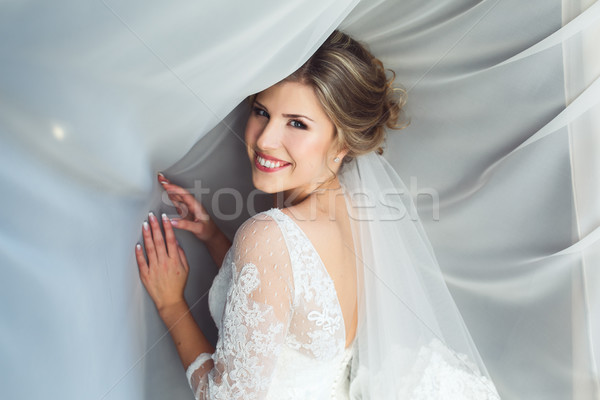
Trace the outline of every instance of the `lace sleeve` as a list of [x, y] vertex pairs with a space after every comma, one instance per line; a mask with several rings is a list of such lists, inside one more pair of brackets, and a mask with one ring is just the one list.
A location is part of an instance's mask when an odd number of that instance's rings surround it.
[[239, 229], [233, 240], [233, 281], [229, 288], [215, 352], [212, 356], [202, 353], [188, 369], [187, 375], [196, 399], [261, 399], [265, 397], [276, 365], [279, 352], [287, 333], [292, 313], [293, 293], [293, 279], [291, 265], [285, 241], [276, 221], [263, 214], [258, 214], [245, 222]]

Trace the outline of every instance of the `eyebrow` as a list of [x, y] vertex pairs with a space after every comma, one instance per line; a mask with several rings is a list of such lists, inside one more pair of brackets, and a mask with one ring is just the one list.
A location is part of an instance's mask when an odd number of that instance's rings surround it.
[[[313, 122], [315, 121], [306, 116], [298, 114], [282, 114], [284, 117], [289, 118], [304, 118]], [[256, 100], [254, 100], [255, 103], [262, 107], [267, 111], [268, 111], [267, 107], [262, 104]]]

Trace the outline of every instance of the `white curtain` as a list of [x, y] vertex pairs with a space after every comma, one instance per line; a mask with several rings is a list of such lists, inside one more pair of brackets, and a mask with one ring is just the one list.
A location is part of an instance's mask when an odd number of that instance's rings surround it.
[[[600, 185], [600, 80], [599, 49], [600, 3], [582, 0], [419, 0], [199, 2], [121, 2], [105, 0], [43, 2], [0, 0], [0, 177], [2, 196], [0, 235], [0, 377], [2, 398], [119, 399], [192, 398], [173, 346], [137, 276], [133, 250], [147, 211], [174, 213], [156, 183], [155, 172], [162, 170], [169, 178], [197, 193], [230, 237], [245, 217], [268, 206], [268, 198], [253, 191], [242, 141], [247, 107], [241, 100], [292, 73], [337, 26], [368, 44], [408, 91], [409, 128], [390, 134], [384, 154], [410, 188], [448, 284], [503, 399], [596, 399], [600, 394], [597, 362], [600, 358]], [[206, 309], [206, 292], [217, 269], [200, 243], [181, 231], [179, 238], [193, 266], [186, 294], [197, 320], [213, 341], [217, 333]], [[235, 197], [238, 190], [246, 201], [241, 209]]]

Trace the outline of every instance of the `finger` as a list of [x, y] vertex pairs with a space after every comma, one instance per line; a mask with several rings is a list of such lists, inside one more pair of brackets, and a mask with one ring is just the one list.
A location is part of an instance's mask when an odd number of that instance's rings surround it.
[[142, 278], [144, 280], [148, 273], [148, 265], [141, 245], [138, 243], [135, 248], [136, 261], [137, 261], [139, 271], [140, 275]]
[[166, 178], [158, 178], [172, 203], [180, 208], [181, 212], [178, 210], [179, 215], [185, 218], [188, 216], [188, 211], [191, 210], [191, 218], [205, 221], [211, 219], [201, 203], [196, 200], [195, 196], [185, 189], [177, 185], [175, 185], [167, 181]]
[[[177, 213], [181, 215], [183, 212], [183, 207], [182, 209], [179, 205], [179, 203], [174, 203], [175, 208], [177, 212]], [[187, 213], [187, 209], [186, 207], [186, 211]]]
[[147, 221], [144, 221], [142, 229], [142, 233], [144, 241], [144, 246], [148, 257], [148, 261], [149, 265], [155, 265], [157, 261], [157, 257], [155, 249], [151, 231], [150, 230], [150, 226]]
[[184, 189], [174, 185], [166, 184], [162, 186], [165, 188], [165, 189], [169, 199], [174, 205], [178, 205], [179, 207], [183, 207], [186, 211], [190, 208], [187, 204], [193, 204], [195, 201], [195, 197]]
[[185, 218], [189, 216], [191, 220], [202, 221], [209, 221], [210, 217], [203, 205], [199, 201], [198, 202], [194, 196], [190, 195], [185, 197], [181, 201], [177, 201], [177, 205], [182, 209], [181, 217]]
[[160, 263], [168, 256], [163, 237], [158, 220], [154, 214], [150, 211], [149, 216], [150, 226], [151, 228], [154, 247], [156, 252], [156, 256], [159, 263]]
[[180, 199], [182, 199], [187, 196], [188, 197], [193, 197], [193, 195], [186, 189], [182, 187], [172, 183], [168, 181], [161, 181], [162, 186], [166, 190], [169, 197], [174, 197]]
[[210, 220], [210, 216], [206, 211], [202, 204], [200, 202], [196, 201], [195, 201], [192, 207], [191, 207], [193, 215], [197, 220], [204, 221], [208, 221]]
[[164, 183], [169, 183], [170, 181], [160, 172], [157, 173], [157, 178], [159, 182], [159, 183], [163, 184]]
[[[173, 205], [176, 209], [179, 215], [185, 215], [183, 209], [182, 211], [181, 203], [182, 205], [180, 196], [176, 195], [174, 195], [172, 190], [169, 190], [169, 184], [163, 183], [163, 187], [165, 188], [165, 192], [162, 197], [163, 201], [167, 204]], [[183, 207], [184, 211], [185, 209], [185, 213], [187, 213], [187, 208], [184, 204]], [[167, 196], [168, 200], [164, 197], [165, 193]]]
[[164, 212], [162, 215], [163, 226], [166, 240], [167, 250], [169, 256], [174, 257], [177, 253], [177, 243], [174, 232], [169, 219]]
[[194, 213], [198, 211], [202, 212], [203, 210], [202, 204], [198, 202], [193, 194], [189, 193], [186, 189], [179, 187], [172, 188], [173, 185], [168, 185], [169, 189], [167, 192], [171, 201], [175, 203], [179, 203], [180, 206], [185, 205], [188, 209], [193, 211]]
[[189, 265], [187, 259], [187, 258], [183, 249], [181, 246], [177, 245], [177, 248], [180, 260], [186, 271], [189, 271]]
[[166, 191], [169, 196], [178, 197], [191, 196], [191, 193], [184, 188], [180, 186], [173, 184], [169, 182], [164, 182], [163, 180], [162, 185]]
[[187, 190], [177, 185], [170, 183], [172, 182], [161, 173], [159, 172], [157, 175], [157, 180], [165, 189], [170, 198], [173, 197], [177, 197], [183, 195], [190, 194]]
[[187, 205], [183, 203], [176, 201], [175, 200], [174, 204], [178, 213], [182, 218], [186, 218], [189, 217], [192, 219], [193, 219], [193, 217], [189, 212]]
[[177, 229], [186, 230], [195, 234], [200, 234], [201, 232], [201, 228], [198, 223], [196, 223], [183, 219], [172, 219], [171, 221], [171, 225]]

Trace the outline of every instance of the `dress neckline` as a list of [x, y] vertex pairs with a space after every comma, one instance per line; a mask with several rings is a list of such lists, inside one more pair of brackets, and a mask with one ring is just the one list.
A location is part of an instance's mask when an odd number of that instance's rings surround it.
[[310, 245], [312, 250], [316, 255], [327, 277], [330, 281], [333, 286], [335, 294], [336, 301], [341, 317], [342, 321], [344, 338], [343, 341], [343, 349], [346, 351], [351, 350], [353, 346], [357, 336], [356, 334], [352, 341], [346, 348], [347, 336], [347, 328], [338, 294], [335, 288], [335, 282], [331, 277], [320, 255], [316, 249], [312, 242], [296, 221], [288, 215], [282, 211], [282, 209], [274, 207], [269, 210], [270, 211], [276, 210], [277, 213], [284, 216], [284, 218], [291, 222], [295, 227], [296, 229], [300, 231], [303, 236]]

